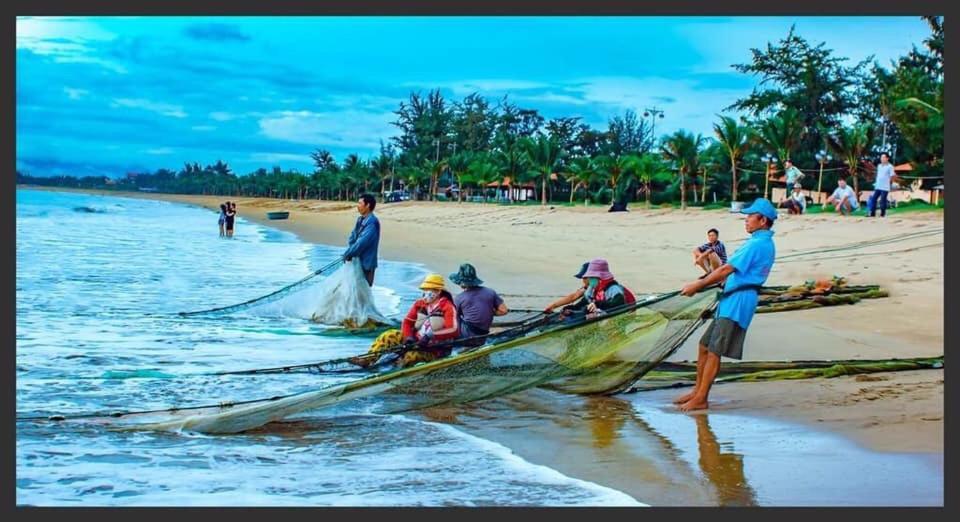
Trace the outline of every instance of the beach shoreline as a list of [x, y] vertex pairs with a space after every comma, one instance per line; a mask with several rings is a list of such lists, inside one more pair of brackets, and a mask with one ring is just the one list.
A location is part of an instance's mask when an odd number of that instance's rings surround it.
[[[381, 259], [419, 263], [446, 276], [464, 262], [472, 262], [487, 285], [504, 295], [509, 305], [520, 308], [538, 307], [577, 287], [572, 275], [583, 261], [606, 256], [616, 277], [638, 293], [669, 291], [698, 276], [689, 250], [703, 242], [706, 228], [718, 227], [730, 253], [746, 238], [739, 217], [724, 211], [633, 209], [628, 213], [608, 213], [598, 208], [411, 202], [378, 204], [376, 212], [382, 222]], [[842, 274], [853, 284], [879, 284], [890, 291], [890, 298], [862, 301], [856, 305], [758, 316], [748, 335], [744, 360], [878, 359], [943, 355], [943, 231], [938, 235], [910, 238], [890, 244], [816, 256], [776, 265], [767, 284], [794, 284], [810, 279]], [[716, 385], [709, 414], [733, 414], [783, 420], [845, 437], [874, 452], [943, 454], [943, 369], [792, 381]], [[123, 197], [135, 197], [195, 205], [215, 211], [226, 199], [237, 203], [240, 218], [293, 233], [306, 242], [344, 246], [357, 215], [354, 202], [306, 201], [81, 190], [66, 190]], [[876, 220], [828, 215], [784, 216], [775, 227], [778, 255], [849, 244], [869, 238], [895, 237], [944, 227], [942, 213], [917, 213]], [[483, 432], [524, 458], [554, 468], [556, 464], [536, 449], [537, 442], [514, 436], [497, 437], [494, 427]], [[561, 472], [615, 488], [628, 482], [619, 477], [598, 476], [591, 463], [563, 463]], [[621, 395], [629, 402], [670, 411], [669, 399], [676, 391]], [[694, 360], [698, 330], [670, 360]], [[289, 210], [289, 220], [267, 220], [266, 211]], [[216, 215], [211, 215], [211, 234], [216, 234]], [[239, 222], [236, 235], [245, 233]]]

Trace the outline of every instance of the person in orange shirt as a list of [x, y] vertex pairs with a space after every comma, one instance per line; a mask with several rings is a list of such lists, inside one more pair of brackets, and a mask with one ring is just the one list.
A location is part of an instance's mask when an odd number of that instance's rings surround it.
[[451, 351], [451, 346], [435, 347], [439, 343], [456, 339], [459, 335], [459, 327], [456, 309], [452, 295], [446, 290], [443, 276], [439, 274], [428, 274], [420, 285], [423, 295], [412, 305], [402, 323], [401, 331], [404, 343], [411, 344], [416, 343], [417, 348], [404, 353], [398, 365], [403, 368], [421, 362], [428, 362], [448, 356]]

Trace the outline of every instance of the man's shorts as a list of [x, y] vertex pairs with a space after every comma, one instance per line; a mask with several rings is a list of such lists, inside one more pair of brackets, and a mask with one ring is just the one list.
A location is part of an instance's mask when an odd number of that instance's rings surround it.
[[706, 346], [709, 351], [719, 356], [740, 360], [742, 357], [743, 345], [746, 332], [737, 322], [727, 318], [715, 318], [710, 324], [700, 340], [700, 344]]

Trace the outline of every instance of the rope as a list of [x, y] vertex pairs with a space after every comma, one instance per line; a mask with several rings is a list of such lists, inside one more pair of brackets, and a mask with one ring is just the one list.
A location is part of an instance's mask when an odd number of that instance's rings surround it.
[[880, 245], [944, 233], [943, 227], [930, 230], [902, 234], [880, 239], [851, 243], [843, 246], [817, 249], [779, 256], [776, 261], [781, 263], [785, 260], [812, 255], [850, 250]]
[[179, 312], [178, 315], [182, 317], [217, 314], [228, 314], [262, 304], [273, 302], [281, 298], [295, 290], [301, 288], [318, 276], [332, 269], [337, 267], [345, 261], [341, 257], [333, 262], [317, 270], [308, 276], [296, 282], [263, 296], [240, 303], [232, 305], [191, 312]]

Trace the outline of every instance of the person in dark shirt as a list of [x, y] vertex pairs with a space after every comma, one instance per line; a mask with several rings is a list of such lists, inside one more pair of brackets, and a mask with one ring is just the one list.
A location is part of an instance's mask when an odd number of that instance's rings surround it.
[[459, 272], [450, 274], [449, 279], [464, 290], [453, 299], [460, 321], [460, 337], [465, 339], [479, 337], [463, 343], [468, 346], [479, 346], [485, 342], [485, 336], [489, 334], [494, 316], [500, 316], [508, 313], [508, 308], [501, 297], [493, 290], [483, 286], [483, 281], [478, 278], [475, 267], [467, 262], [459, 266]]
[[707, 232], [708, 242], [694, 249], [693, 252], [694, 264], [704, 270], [707, 275], [727, 262], [727, 256], [724, 244], [718, 239], [719, 233], [717, 229], [713, 228]]

